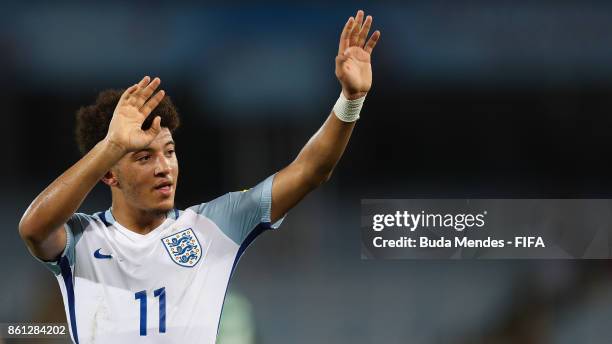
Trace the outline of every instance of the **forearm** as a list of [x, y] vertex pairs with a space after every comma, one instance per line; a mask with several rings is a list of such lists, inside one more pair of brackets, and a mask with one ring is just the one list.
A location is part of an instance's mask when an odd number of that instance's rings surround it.
[[356, 122], [347, 123], [338, 119], [332, 111], [323, 125], [311, 138], [303, 148], [296, 159], [295, 163], [302, 166], [306, 177], [315, 184], [319, 184], [327, 180], [343, 154], [348, 143]]
[[19, 229], [21, 236], [29, 241], [42, 242], [56, 230], [61, 227], [78, 208], [91, 190], [104, 175], [124, 154], [122, 149], [104, 139], [80, 160], [55, 180], [35, 198], [24, 214], [19, 225]]
[[272, 198], [271, 221], [276, 222], [284, 214], [302, 199], [307, 194], [327, 180], [341, 157], [347, 145], [355, 124], [339, 120], [332, 110], [332, 112], [322, 126], [311, 138], [302, 149], [294, 161], [276, 174], [272, 188]]
[[372, 22], [372, 16], [366, 17], [364, 22], [364, 12], [359, 10], [355, 18], [350, 17], [343, 28], [340, 38], [338, 53], [335, 60], [336, 64], [335, 74], [342, 86], [342, 95], [338, 100], [332, 112], [323, 125], [312, 137], [302, 149], [295, 160], [276, 174], [272, 188], [272, 198], [271, 221], [275, 222], [311, 191], [328, 179], [343, 154], [351, 135], [365, 97], [372, 85], [372, 74], [370, 60], [370, 56], [380, 36], [380, 31], [375, 31], [366, 43], [367, 36]]

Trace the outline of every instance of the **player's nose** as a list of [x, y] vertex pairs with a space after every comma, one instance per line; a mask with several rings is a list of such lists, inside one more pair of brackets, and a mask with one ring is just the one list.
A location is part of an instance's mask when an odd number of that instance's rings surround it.
[[159, 175], [166, 175], [170, 173], [171, 167], [170, 163], [166, 157], [165, 156], [161, 156], [156, 159], [155, 172], [154, 172], [156, 176]]

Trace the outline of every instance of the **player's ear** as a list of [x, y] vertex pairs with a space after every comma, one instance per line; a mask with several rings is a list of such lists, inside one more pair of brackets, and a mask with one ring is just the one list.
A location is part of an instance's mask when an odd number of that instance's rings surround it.
[[116, 173], [111, 170], [111, 171], [106, 172], [104, 176], [103, 176], [101, 180], [107, 185], [112, 187], [113, 186], [119, 186], [119, 181], [118, 181]]

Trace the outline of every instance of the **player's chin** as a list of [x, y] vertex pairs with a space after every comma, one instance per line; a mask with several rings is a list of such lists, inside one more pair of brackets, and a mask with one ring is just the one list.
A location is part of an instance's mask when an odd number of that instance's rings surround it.
[[174, 209], [174, 199], [172, 196], [172, 198], [164, 200], [157, 202], [156, 203], [153, 208], [157, 210], [159, 212], [166, 212], [171, 210]]
[[152, 201], [152, 208], [154, 208], [160, 211], [168, 211], [174, 208], [174, 194], [172, 194], [172, 195], [160, 197], [155, 197]]
[[174, 188], [170, 188], [169, 190], [164, 190], [160, 191], [154, 189], [151, 201], [152, 201], [152, 208], [154, 208], [161, 212], [172, 210], [174, 207]]

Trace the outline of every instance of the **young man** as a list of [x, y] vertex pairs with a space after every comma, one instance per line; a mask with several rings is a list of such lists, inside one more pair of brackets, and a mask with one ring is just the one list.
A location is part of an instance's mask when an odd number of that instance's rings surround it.
[[[171, 133], [178, 125], [178, 117], [163, 90], [154, 93], [161, 81], [146, 77], [122, 93], [110, 91], [102, 92], [95, 105], [79, 110], [77, 137], [84, 156], [43, 191], [25, 212], [19, 226], [19, 232], [32, 254], [46, 264], [56, 275], [63, 296], [72, 339], [76, 343], [214, 343], [226, 289], [236, 262], [249, 243], [264, 230], [278, 227], [284, 215], [308, 193], [328, 179], [344, 151], [372, 81], [370, 55], [380, 36], [378, 30], [366, 41], [373, 18], [359, 10], [355, 18], [350, 17], [342, 32], [336, 62], [336, 75], [342, 86], [342, 93], [328, 118], [291, 164], [247, 191], [228, 193], [214, 200], [179, 211], [173, 208], [178, 175], [178, 164]], [[92, 215], [75, 213], [86, 196], [100, 179], [111, 188], [112, 208]]]

